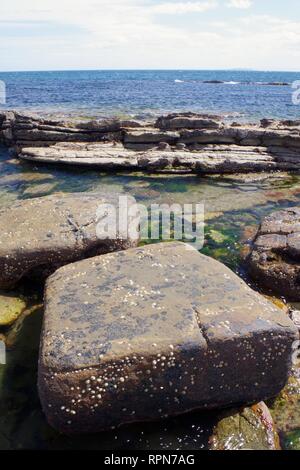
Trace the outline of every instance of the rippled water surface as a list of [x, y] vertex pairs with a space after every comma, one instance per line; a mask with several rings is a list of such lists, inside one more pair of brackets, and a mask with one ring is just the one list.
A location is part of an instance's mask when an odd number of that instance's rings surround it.
[[[54, 193], [97, 191], [124, 191], [131, 194], [143, 203], [204, 203], [206, 219], [206, 242], [202, 251], [227, 264], [231, 269], [241, 272], [241, 251], [263, 215], [274, 209], [300, 204], [300, 176], [290, 175], [275, 175], [268, 177], [227, 178], [205, 178], [198, 176], [179, 176], [131, 174], [119, 174], [115, 175], [80, 169], [62, 168], [58, 169], [52, 166], [37, 166], [16, 160], [3, 147], [0, 151], [0, 207], [8, 206], [16, 200], [48, 195]], [[22, 317], [7, 333], [9, 340], [9, 348], [6, 366], [0, 366], [0, 449], [21, 448], [45, 448], [154, 449], [199, 449], [207, 447], [207, 440], [215, 420], [215, 414], [193, 413], [163, 422], [129, 426], [113, 432], [77, 438], [60, 436], [46, 424], [39, 403], [36, 386], [38, 347], [43, 310], [40, 306], [42, 293], [34, 286], [22, 286], [22, 291], [28, 298], [29, 304], [33, 307], [30, 314]], [[285, 445], [288, 449], [299, 434], [293, 433], [291, 439], [286, 438]]]
[[71, 114], [86, 116], [113, 115], [139, 115], [145, 117], [163, 113], [185, 110], [199, 112], [218, 112], [242, 120], [257, 120], [263, 117], [296, 119], [300, 117], [299, 106], [293, 105], [291, 84], [300, 78], [299, 73], [289, 72], [223, 71], [187, 71], [177, 70], [157, 71], [153, 70], [137, 71], [106, 71], [27, 72], [0, 73], [0, 80], [5, 81], [7, 92], [6, 108], [40, 112]]

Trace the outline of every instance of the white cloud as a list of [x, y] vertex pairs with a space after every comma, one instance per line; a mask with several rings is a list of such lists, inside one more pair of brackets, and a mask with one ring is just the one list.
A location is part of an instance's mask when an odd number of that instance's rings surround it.
[[[0, 33], [1, 36], [1, 22], [11, 23], [45, 22], [42, 35], [35, 36], [30, 28], [23, 28], [22, 36], [10, 34], [9, 38], [4, 37], [0, 42], [1, 70], [31, 69], [110, 68], [227, 68], [242, 67], [269, 69], [298, 69], [300, 61], [300, 20], [284, 19], [274, 15], [248, 15], [242, 18], [229, 9], [222, 16], [222, 9], [229, 1], [169, 2], [163, 1], [155, 6], [148, 0], [51, 0], [38, 1], [34, 0], [11, 0], [1, 5]], [[171, 3], [173, 14], [175, 5], [187, 12], [196, 11], [191, 9], [201, 5], [203, 14], [195, 15], [192, 20], [185, 21], [183, 16], [174, 18], [167, 14], [157, 17], [158, 6], [168, 13]], [[214, 10], [214, 18], [209, 20], [204, 13], [210, 9], [215, 2], [220, 6]], [[51, 33], [47, 34], [47, 22], [52, 22]], [[68, 29], [69, 25], [74, 33], [63, 34], [64, 28]]]
[[204, 1], [190, 2], [192, 1], [178, 3], [172, 2], [168, 2], [159, 4], [151, 8], [152, 12], [163, 14], [178, 14], [204, 12], [217, 7], [218, 5], [217, 1], [213, 0]]
[[251, 7], [253, 3], [252, 0], [229, 0], [228, 5], [229, 7], [243, 9], [247, 9]]

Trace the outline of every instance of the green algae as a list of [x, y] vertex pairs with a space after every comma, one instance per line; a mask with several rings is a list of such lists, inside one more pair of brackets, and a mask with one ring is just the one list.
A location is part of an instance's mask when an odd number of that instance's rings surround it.
[[286, 434], [283, 441], [285, 450], [292, 450], [296, 451], [297, 449], [299, 452], [300, 448], [300, 428], [299, 430], [291, 432]]
[[264, 403], [260, 403], [251, 407], [246, 407], [242, 409], [237, 409], [229, 410], [222, 415], [215, 427], [212, 435], [210, 439], [210, 450], [280, 450], [279, 439], [269, 415], [267, 408]]

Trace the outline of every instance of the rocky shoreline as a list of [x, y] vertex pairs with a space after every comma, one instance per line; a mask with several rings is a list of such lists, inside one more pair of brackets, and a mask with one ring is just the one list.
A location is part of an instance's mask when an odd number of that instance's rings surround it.
[[[100, 201], [114, 204], [120, 194], [116, 192], [59, 194], [16, 202], [0, 210], [0, 301], [1, 305], [0, 326], [8, 329], [0, 332], [0, 341], [11, 342], [13, 333], [6, 334], [22, 315], [28, 315], [25, 302], [9, 291], [26, 279], [45, 281], [44, 322], [41, 339], [39, 366], [39, 393], [44, 412], [50, 425], [66, 435], [96, 432], [135, 422], [158, 420], [195, 410], [208, 410], [238, 407], [221, 415], [210, 442], [211, 449], [265, 448], [274, 450], [279, 448], [276, 426], [279, 432], [283, 429], [279, 400], [298, 380], [291, 372], [293, 347], [299, 336], [299, 311], [295, 310], [290, 315], [253, 290], [224, 265], [187, 247], [182, 243], [162, 243], [140, 247], [137, 239], [123, 238], [99, 240], [95, 234], [97, 221], [93, 216]], [[293, 171], [300, 169], [300, 121], [263, 120], [259, 125], [224, 124], [218, 116], [187, 114], [165, 116], [152, 123], [111, 120], [90, 122], [73, 120], [66, 122], [44, 119], [10, 112], [0, 114], [0, 141], [21, 159], [35, 162], [91, 166], [105, 170], [109, 169], [180, 173], [242, 173], [280, 170]], [[299, 207], [269, 215], [261, 224], [251, 243], [247, 259], [247, 271], [259, 284], [290, 300], [299, 300]], [[296, 409], [299, 397], [294, 387], [291, 402]], [[228, 432], [237, 435], [237, 440], [228, 439]]]
[[300, 167], [299, 153], [300, 149], [300, 121], [264, 119], [258, 124], [223, 123], [220, 116], [186, 113], [163, 116], [152, 122], [145, 122], [134, 120], [107, 119], [96, 121], [82, 121], [76, 120], [64, 121], [24, 115], [16, 112], [0, 113], [0, 141], [14, 150], [20, 158], [39, 163], [49, 163], [93, 167], [105, 170], [139, 170], [155, 172], [191, 173], [204, 174], [286, 171], [299, 171]]

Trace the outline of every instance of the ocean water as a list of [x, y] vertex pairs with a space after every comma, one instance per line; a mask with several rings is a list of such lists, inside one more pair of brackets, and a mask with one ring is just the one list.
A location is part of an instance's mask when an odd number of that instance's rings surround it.
[[80, 71], [22, 72], [0, 73], [0, 79], [6, 83], [7, 101], [1, 108], [16, 109], [48, 114], [77, 115], [93, 117], [109, 116], [130, 116], [147, 117], [168, 112], [188, 110], [198, 112], [210, 112], [223, 114], [230, 119], [256, 121], [264, 117], [268, 117], [296, 119], [300, 117], [300, 106], [293, 105], [291, 84], [296, 80], [300, 80], [300, 73], [290, 72], [228, 71], [182, 71], [178, 70], [158, 71], [117, 71]]

